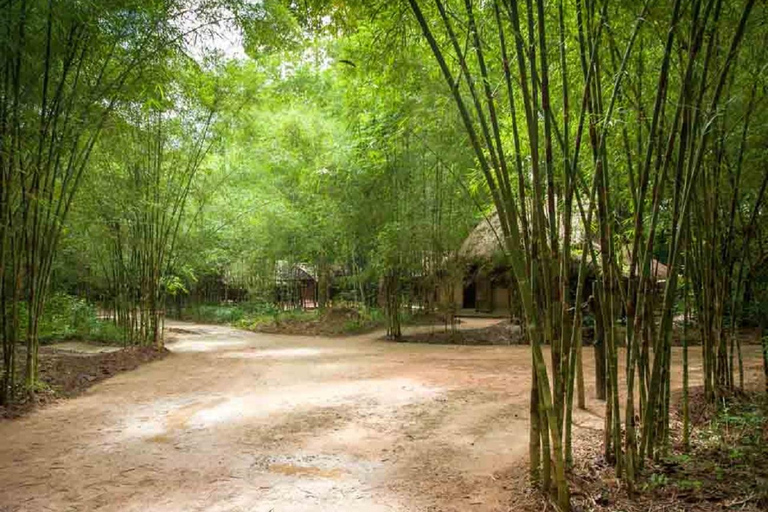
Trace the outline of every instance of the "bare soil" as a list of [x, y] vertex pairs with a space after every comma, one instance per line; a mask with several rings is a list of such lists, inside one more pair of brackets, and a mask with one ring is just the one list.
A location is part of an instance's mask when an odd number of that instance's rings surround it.
[[480, 345], [510, 345], [527, 343], [520, 326], [507, 320], [490, 320], [491, 324], [473, 328], [467, 328], [462, 325], [471, 319], [463, 319], [457, 329], [452, 330], [448, 328], [437, 329], [427, 332], [418, 332], [405, 335], [401, 341], [406, 342], [441, 344]]
[[[306, 318], [299, 317], [277, 318], [268, 322], [253, 325], [253, 331], [271, 334], [302, 335], [325, 336], [335, 337], [364, 334], [385, 328], [384, 321], [365, 318], [355, 308], [337, 307], [319, 311], [317, 315]], [[438, 314], [431, 313], [413, 316], [409, 320], [409, 325], [440, 325], [444, 324], [444, 319]]]
[[[176, 323], [176, 341], [168, 345], [171, 355], [99, 383], [74, 399], [60, 402], [19, 419], [0, 423], [0, 511], [15, 511], [265, 511], [497, 511], [541, 509], [541, 503], [525, 489], [530, 353], [527, 346], [472, 346], [396, 343], [381, 341], [379, 333], [340, 338], [275, 335], [241, 331], [226, 327]], [[587, 385], [588, 409], [575, 413], [576, 435], [595, 433], [602, 427], [602, 403], [591, 399], [595, 391]], [[593, 356], [588, 348], [584, 357], [587, 381], [592, 382]], [[746, 361], [759, 361], [758, 347], [745, 347]], [[692, 353], [692, 383], [700, 377], [700, 364]], [[675, 365], [681, 354], [674, 348]]]
[[[165, 349], [159, 349], [152, 347], [135, 347], [123, 348], [72, 341], [40, 347], [38, 365], [39, 377], [44, 386], [33, 395], [29, 396], [8, 408], [0, 407], [0, 419], [16, 418], [42, 406], [46, 406], [62, 398], [70, 398], [78, 395], [97, 383], [119, 373], [132, 370], [145, 363], [165, 357], [169, 352]], [[17, 355], [17, 361], [22, 365], [26, 354], [22, 350]]]
[[349, 308], [330, 308], [309, 318], [281, 318], [255, 325], [254, 330], [260, 332], [272, 334], [281, 334], [325, 336], [341, 336], [350, 334], [350, 330], [359, 332], [368, 332], [382, 327], [373, 321], [365, 321], [357, 310]]

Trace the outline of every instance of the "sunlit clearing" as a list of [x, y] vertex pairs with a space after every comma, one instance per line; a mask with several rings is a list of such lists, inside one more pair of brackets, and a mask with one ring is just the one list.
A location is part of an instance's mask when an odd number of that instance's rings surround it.
[[172, 350], [176, 352], [210, 352], [224, 349], [241, 348], [248, 346], [248, 342], [244, 340], [229, 340], [225, 341], [219, 340], [204, 340], [196, 339], [194, 340], [182, 340], [171, 345]]
[[286, 348], [284, 349], [273, 349], [246, 351], [230, 352], [222, 354], [221, 357], [226, 358], [258, 359], [271, 358], [298, 358], [311, 357], [332, 352], [326, 349], [308, 348]]

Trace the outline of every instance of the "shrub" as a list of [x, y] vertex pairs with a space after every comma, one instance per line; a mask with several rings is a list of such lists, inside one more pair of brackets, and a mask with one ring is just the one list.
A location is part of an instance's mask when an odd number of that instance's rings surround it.
[[233, 303], [218, 303], [198, 304], [186, 308], [182, 313], [182, 319], [187, 320], [204, 323], [238, 325], [261, 316], [276, 316], [279, 310], [272, 304], [264, 302], [253, 302]]
[[[103, 320], [98, 317], [96, 307], [83, 298], [60, 293], [52, 295], [46, 303], [42, 316], [39, 321], [39, 339], [42, 344], [74, 339], [112, 343], [116, 343], [122, 341], [122, 333], [111, 321]], [[25, 339], [28, 320], [27, 308], [23, 305], [20, 313], [21, 319], [21, 326], [20, 339]]]

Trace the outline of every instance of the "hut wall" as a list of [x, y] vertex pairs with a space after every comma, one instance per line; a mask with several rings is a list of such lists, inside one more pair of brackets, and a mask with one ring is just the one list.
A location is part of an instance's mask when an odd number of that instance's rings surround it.
[[458, 284], [453, 287], [453, 301], [457, 309], [462, 309], [463, 305], [463, 288], [462, 284]]
[[478, 276], [475, 282], [476, 286], [476, 311], [489, 312], [493, 311], [494, 307], [493, 298], [494, 300], [493, 287], [490, 278], [486, 276]]
[[316, 299], [317, 299], [316, 292], [316, 282], [310, 279], [306, 279], [301, 281], [301, 294], [303, 302], [303, 307], [308, 308], [313, 308], [317, 306]]
[[494, 310], [501, 310], [508, 311], [510, 307], [509, 294], [509, 289], [505, 286], [498, 286], [498, 285], [493, 288], [493, 300]]

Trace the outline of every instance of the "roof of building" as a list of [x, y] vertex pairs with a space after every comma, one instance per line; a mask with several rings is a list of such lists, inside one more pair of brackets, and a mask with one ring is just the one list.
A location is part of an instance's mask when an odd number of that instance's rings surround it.
[[317, 280], [314, 267], [305, 263], [292, 263], [282, 260], [276, 262], [276, 278], [283, 281], [310, 280]]
[[478, 224], [470, 233], [460, 247], [458, 254], [461, 258], [468, 259], [493, 259], [493, 257], [503, 252], [501, 226], [498, 214], [495, 211], [491, 216], [487, 217]]
[[[501, 225], [498, 214], [495, 212], [478, 223], [461, 245], [458, 254], [460, 258], [468, 260], [491, 260], [504, 253]], [[669, 272], [668, 266], [652, 258], [651, 265], [651, 275], [658, 281], [667, 280]], [[631, 250], [630, 245], [625, 245], [619, 252], [620, 265], [623, 275], [628, 275]], [[578, 244], [584, 238], [581, 222], [576, 221], [572, 229], [572, 243]], [[592, 243], [596, 251], [600, 251], [600, 243], [596, 241]]]

